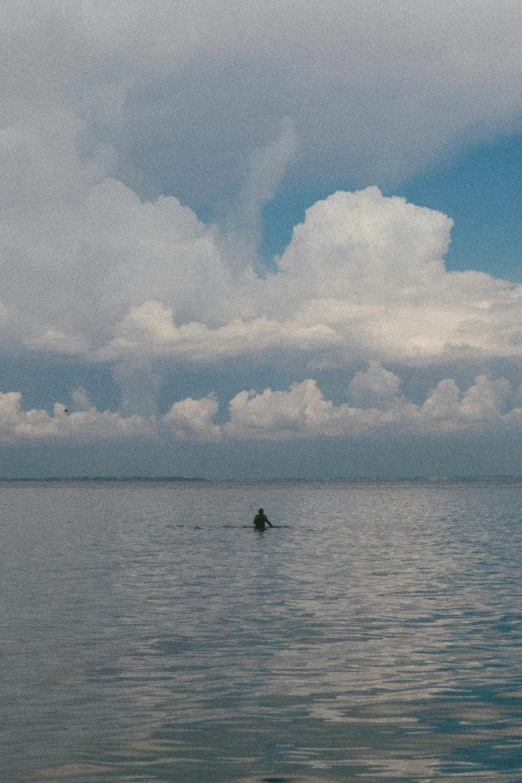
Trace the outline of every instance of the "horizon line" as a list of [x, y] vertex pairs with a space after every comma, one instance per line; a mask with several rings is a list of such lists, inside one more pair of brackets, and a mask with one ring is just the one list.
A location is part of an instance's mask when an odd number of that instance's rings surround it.
[[73, 482], [148, 482], [152, 483], [171, 482], [237, 483], [385, 483], [427, 483], [438, 484], [451, 483], [496, 482], [500, 481], [511, 482], [517, 482], [522, 481], [522, 475], [485, 474], [477, 475], [432, 476], [427, 475], [390, 477], [352, 477], [306, 478], [300, 477], [262, 478], [212, 478], [197, 476], [165, 476], [119, 475], [95, 476], [82, 475], [78, 476], [10, 477], [0, 476], [0, 482], [4, 483], [29, 482], [53, 482], [58, 483]]

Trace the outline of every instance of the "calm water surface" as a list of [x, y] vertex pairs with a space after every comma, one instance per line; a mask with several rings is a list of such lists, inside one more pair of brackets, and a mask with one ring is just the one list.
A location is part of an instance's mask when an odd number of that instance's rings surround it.
[[[75, 783], [202, 783], [299, 783], [440, 781], [515, 783], [522, 782], [522, 484], [435, 485], [86, 483], [0, 484], [0, 677], [0, 780]], [[260, 504], [280, 528], [260, 533], [246, 527]]]

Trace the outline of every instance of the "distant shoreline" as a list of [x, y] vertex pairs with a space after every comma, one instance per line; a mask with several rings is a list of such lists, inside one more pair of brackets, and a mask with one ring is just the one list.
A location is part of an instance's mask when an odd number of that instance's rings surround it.
[[80, 476], [58, 477], [54, 476], [46, 477], [0, 477], [0, 483], [135, 483], [139, 482], [146, 483], [251, 483], [255, 484], [278, 483], [363, 484], [406, 484], [426, 483], [437, 485], [451, 484], [498, 483], [517, 483], [522, 482], [522, 476], [507, 476], [500, 475], [493, 476], [413, 477], [381, 478], [365, 477], [359, 478], [339, 477], [323, 479], [319, 478], [301, 478], [297, 477], [285, 478], [248, 479], [242, 478], [214, 479], [198, 477], [164, 476]]
[[0, 482], [54, 482], [58, 483], [75, 482], [98, 482], [102, 483], [113, 482], [205, 482], [209, 480], [201, 477], [179, 477], [175, 476], [155, 477], [129, 476], [100, 476], [96, 477], [82, 476], [76, 477], [16, 477], [14, 478], [0, 477]]

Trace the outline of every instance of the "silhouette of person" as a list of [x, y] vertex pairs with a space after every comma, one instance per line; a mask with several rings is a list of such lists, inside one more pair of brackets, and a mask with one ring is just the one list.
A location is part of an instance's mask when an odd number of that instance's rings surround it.
[[265, 530], [267, 523], [269, 527], [273, 527], [272, 523], [269, 521], [262, 508], [260, 508], [254, 518], [253, 522], [255, 529], [260, 530]]

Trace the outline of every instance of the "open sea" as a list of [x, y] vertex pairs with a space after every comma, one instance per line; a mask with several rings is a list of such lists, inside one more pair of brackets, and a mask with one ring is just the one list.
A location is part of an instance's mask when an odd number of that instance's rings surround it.
[[[12, 483], [0, 483], [0, 782], [77, 783], [284, 783], [391, 782], [522, 783], [522, 483], [291, 484], [114, 482]], [[259, 505], [278, 528], [258, 533], [250, 524]]]

